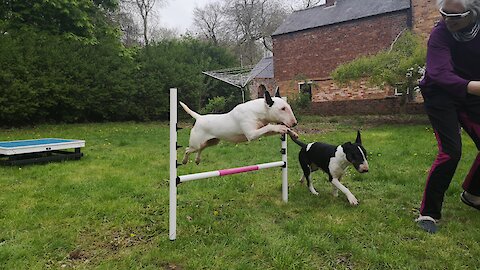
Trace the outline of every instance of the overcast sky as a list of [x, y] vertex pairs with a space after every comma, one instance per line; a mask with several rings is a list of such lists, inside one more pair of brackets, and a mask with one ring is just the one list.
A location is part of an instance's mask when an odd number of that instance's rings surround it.
[[160, 22], [163, 27], [173, 28], [178, 30], [180, 34], [184, 34], [187, 29], [191, 27], [193, 20], [193, 11], [195, 7], [203, 7], [210, 2], [214, 2], [214, 0], [168, 0], [168, 4], [164, 7], [160, 8], [159, 14], [160, 18]]
[[[163, 7], [157, 7], [158, 12], [159, 16], [160, 24], [163, 27], [176, 29], [180, 34], [184, 34], [187, 29], [191, 28], [193, 21], [193, 11], [195, 7], [203, 7], [207, 4], [211, 2], [215, 2], [215, 0], [167, 0], [168, 3]], [[299, 0], [294, 1], [290, 0], [286, 0], [285, 2], [290, 4], [292, 2], [298, 2]], [[325, 0], [324, 0], [319, 3], [325, 3]]]

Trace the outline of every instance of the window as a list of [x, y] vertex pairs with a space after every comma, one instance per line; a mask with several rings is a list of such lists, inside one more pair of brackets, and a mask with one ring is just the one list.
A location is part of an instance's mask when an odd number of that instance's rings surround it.
[[[403, 96], [403, 91], [400, 91], [397, 86], [396, 88], [395, 86], [394, 91], [394, 95], [397, 96]], [[406, 91], [407, 93], [405, 94], [410, 95], [410, 90], [408, 87]]]
[[266, 86], [265, 88], [265, 84], [264, 86], [263, 84], [259, 86], [258, 89], [258, 93], [257, 91], [258, 98], [264, 98], [264, 94], [266, 90], [267, 92]]
[[307, 94], [309, 96], [310, 102], [312, 99], [312, 81], [307, 81], [309, 82], [302, 82], [298, 83], [299, 87], [299, 92], [303, 94]]

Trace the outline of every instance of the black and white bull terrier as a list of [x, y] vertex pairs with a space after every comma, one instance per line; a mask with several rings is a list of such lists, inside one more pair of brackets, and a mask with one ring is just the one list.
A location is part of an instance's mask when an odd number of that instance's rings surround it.
[[324, 143], [317, 142], [306, 144], [293, 137], [291, 137], [295, 143], [302, 147], [299, 153], [299, 162], [303, 171], [303, 175], [300, 181], [302, 184], [305, 178], [311, 193], [318, 195], [318, 193], [313, 186], [310, 176], [311, 172], [321, 169], [328, 174], [331, 183], [333, 187], [333, 196], [338, 197], [338, 190], [340, 190], [346, 195], [348, 200], [351, 205], [358, 205], [358, 201], [355, 197], [340, 181], [348, 166], [352, 164], [359, 173], [368, 173], [369, 167], [367, 160], [367, 153], [362, 144], [360, 131], [358, 131], [355, 143], [348, 142], [341, 145], [336, 146]]
[[201, 115], [188, 108], [184, 103], [180, 102], [180, 104], [186, 112], [196, 119], [196, 121], [190, 133], [189, 145], [186, 149], [182, 163], [186, 164], [191, 153], [197, 153], [195, 161], [199, 165], [201, 158], [200, 156], [203, 149], [218, 144], [220, 140], [224, 140], [236, 143], [254, 140], [262, 136], [289, 133], [291, 137], [299, 137], [296, 133], [289, 128], [296, 126], [297, 121], [289, 104], [281, 98], [278, 90], [272, 98], [267, 90], [264, 99], [255, 99], [239, 105], [229, 112], [224, 114], [213, 114]]

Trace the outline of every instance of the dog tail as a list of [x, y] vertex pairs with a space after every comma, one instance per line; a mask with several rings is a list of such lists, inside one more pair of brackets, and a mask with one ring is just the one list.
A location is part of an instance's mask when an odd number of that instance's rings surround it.
[[193, 118], [198, 119], [201, 115], [197, 113], [192, 110], [186, 105], [182, 102], [181, 101], [179, 102], [180, 104], [187, 113], [193, 117]]
[[290, 138], [298, 145], [303, 148], [307, 146], [307, 145], [296, 138], [290, 135]]

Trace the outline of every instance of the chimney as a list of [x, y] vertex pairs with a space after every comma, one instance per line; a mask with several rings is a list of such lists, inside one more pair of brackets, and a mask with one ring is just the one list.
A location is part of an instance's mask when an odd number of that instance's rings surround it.
[[336, 0], [326, 0], [326, 4], [325, 2], [324, 7], [329, 7], [335, 5]]

